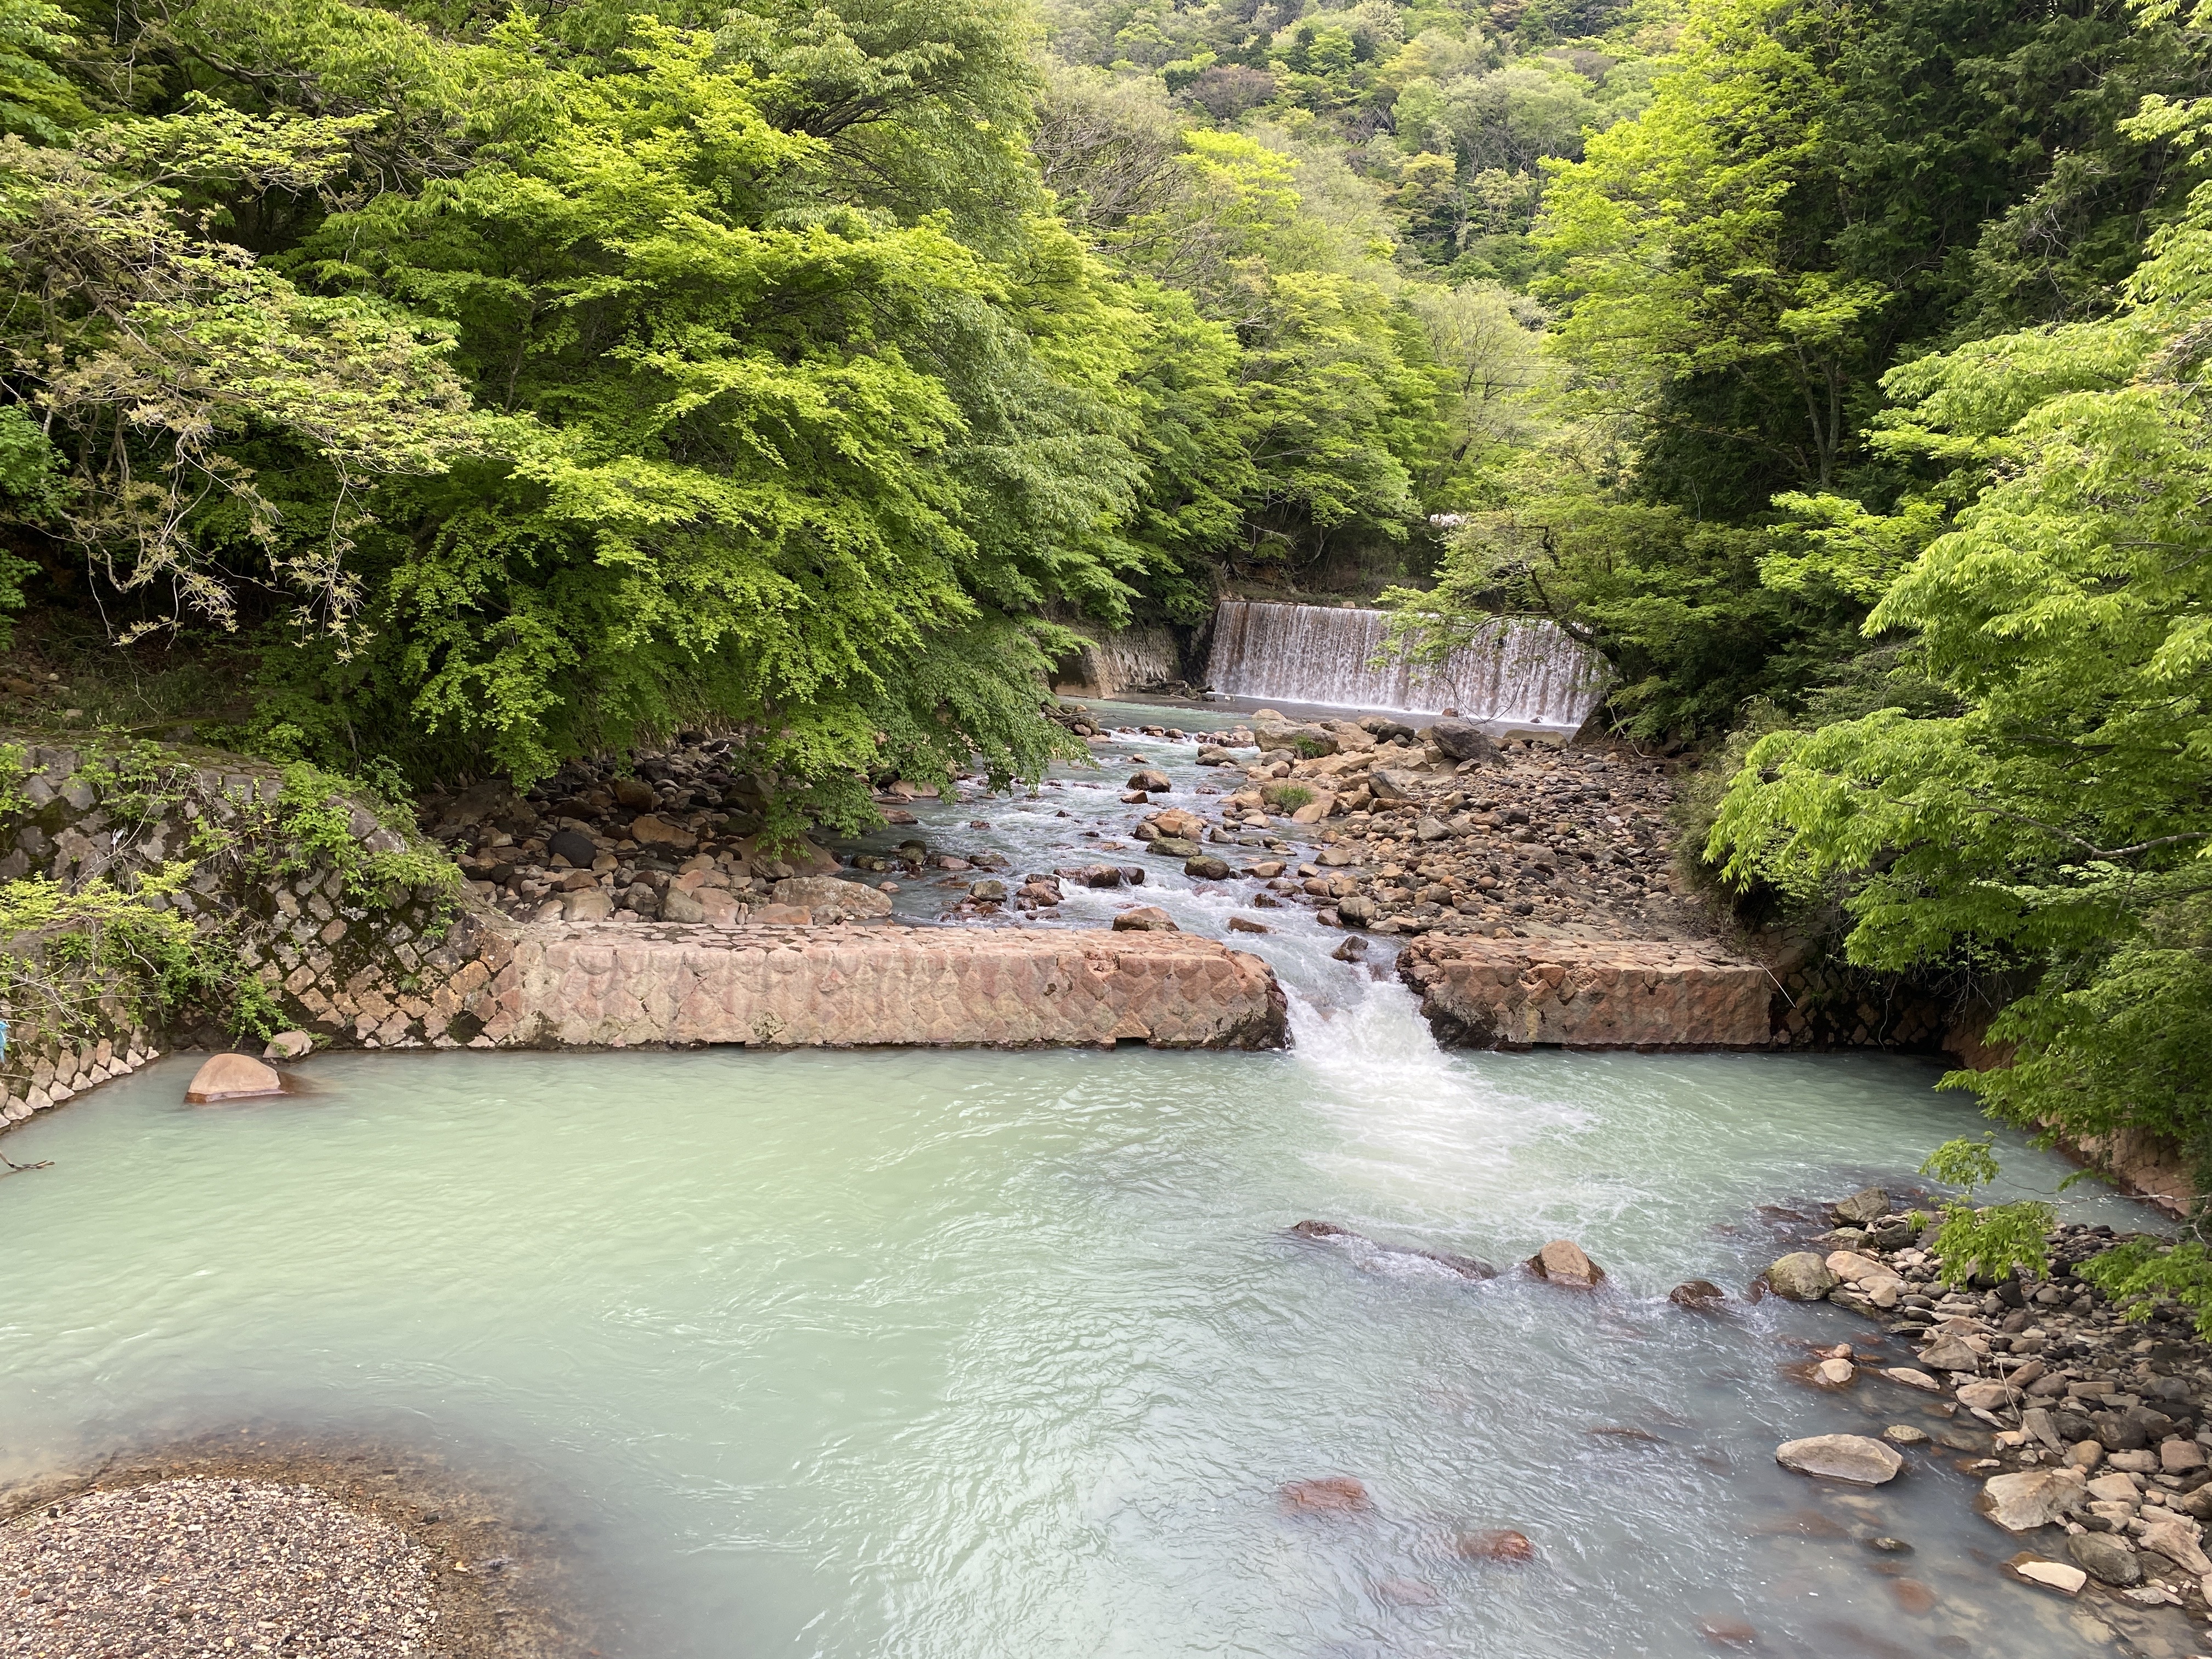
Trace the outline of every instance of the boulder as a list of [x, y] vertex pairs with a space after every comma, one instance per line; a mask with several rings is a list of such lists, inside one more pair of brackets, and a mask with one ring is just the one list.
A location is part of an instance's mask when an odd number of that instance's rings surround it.
[[2142, 1565], [2133, 1549], [2120, 1538], [2111, 1534], [2084, 1532], [2068, 1538], [2068, 1552], [2075, 1564], [2101, 1583], [2124, 1589], [2139, 1583], [2142, 1577]]
[[2158, 1448], [2161, 1472], [2171, 1474], [2184, 1474], [2205, 1468], [2208, 1461], [2204, 1449], [2194, 1441], [2176, 1437], [2164, 1440]]
[[1147, 843], [1147, 850], [1155, 855], [1186, 859], [1200, 855], [1203, 849], [1198, 841], [1160, 835]]
[[1369, 772], [1369, 789], [1377, 800], [1397, 801], [1413, 799], [1419, 793], [1423, 781], [1418, 774], [1401, 769], [1376, 767]]
[[2019, 1391], [2003, 1382], [1986, 1381], [1966, 1383], [1958, 1389], [1957, 1397], [1960, 1403], [1969, 1407], [1994, 1413], [2015, 1402], [2019, 1397]]
[[1473, 721], [1453, 718], [1440, 719], [1423, 734], [1447, 757], [1455, 761], [1495, 762], [1499, 758], [1496, 745], [1480, 726]]
[[1767, 1271], [1767, 1282], [1776, 1293], [1788, 1299], [1806, 1302], [1823, 1299], [1838, 1281], [1821, 1257], [1808, 1250], [1789, 1254], [1777, 1261]]
[[1367, 927], [1376, 920], [1378, 914], [1377, 905], [1372, 898], [1362, 894], [1352, 894], [1340, 899], [1335, 907], [1340, 921], [1346, 927]]
[[1571, 1241], [1561, 1239], [1548, 1243], [1525, 1263], [1532, 1273], [1547, 1281], [1579, 1289], [1595, 1288], [1606, 1276], [1603, 1270]]
[[1871, 1437], [1845, 1434], [1826, 1434], [1784, 1443], [1775, 1450], [1778, 1462], [1794, 1472], [1862, 1485], [1881, 1485], [1893, 1479], [1903, 1468], [1903, 1459], [1894, 1449]]
[[1841, 1222], [1862, 1224], [1874, 1221], [1891, 1212], [1890, 1200], [1885, 1191], [1879, 1187], [1869, 1187], [1860, 1191], [1831, 1206], [1831, 1214]]
[[278, 1033], [270, 1038], [264, 1047], [262, 1058], [265, 1060], [290, 1060], [303, 1058], [313, 1052], [313, 1038], [306, 1032], [293, 1030]]
[[1150, 931], [1175, 932], [1179, 931], [1170, 914], [1160, 907], [1140, 906], [1118, 913], [1112, 920], [1111, 927], [1116, 931]]
[[670, 922], [693, 924], [704, 922], [708, 917], [704, 906], [694, 892], [672, 886], [660, 899], [659, 908], [660, 918]]
[[1337, 740], [1339, 753], [1363, 751], [1375, 747], [1378, 741], [1376, 735], [1348, 720], [1322, 723], [1328, 732]]
[[981, 902], [1001, 902], [1006, 899], [1008, 889], [1004, 882], [995, 878], [983, 878], [970, 884], [966, 895], [969, 899]]
[[1120, 867], [1109, 865], [1100, 864], [1084, 867], [1077, 874], [1075, 878], [1086, 887], [1095, 889], [1113, 889], [1122, 885], [1124, 878]]
[[1165, 793], [1171, 790], [1173, 783], [1166, 775], [1155, 769], [1141, 769], [1130, 775], [1126, 786], [1129, 790], [1152, 793]]
[[1719, 1286], [1704, 1279], [1694, 1279], [1675, 1286], [1668, 1294], [1668, 1302], [1679, 1307], [1699, 1312], [1716, 1310], [1725, 1302], [1725, 1294]]
[[2056, 1522], [2086, 1503], [2086, 1482], [2080, 1469], [2069, 1466], [2056, 1466], [1997, 1475], [1987, 1481], [1975, 1504], [1988, 1518], [2010, 1532], [2026, 1532]]
[[771, 896], [776, 904], [811, 908], [842, 908], [848, 915], [867, 916], [890, 915], [894, 905], [890, 896], [867, 885], [830, 877], [811, 876], [789, 878], [775, 883]]
[[279, 1095], [285, 1091], [279, 1074], [264, 1062], [246, 1054], [225, 1053], [213, 1055], [199, 1068], [187, 1086], [185, 1099], [189, 1104]]
[[1942, 1392], [1943, 1385], [1929, 1373], [1917, 1369], [1899, 1366], [1885, 1369], [1881, 1374], [1893, 1381], [1928, 1392]]
[[698, 838], [690, 831], [653, 813], [641, 813], [630, 824], [630, 837], [641, 847], [663, 847], [683, 850], [696, 848]]
[[1432, 815], [1424, 814], [1417, 822], [1414, 832], [1416, 840], [1425, 842], [1441, 841], [1449, 838], [1451, 831], [1443, 822]]
[[1815, 1369], [1814, 1376], [1819, 1382], [1826, 1387], [1845, 1387], [1856, 1381], [1856, 1370], [1852, 1360], [1845, 1358], [1832, 1358], [1820, 1361]]
[[1185, 874], [1197, 879], [1218, 881], [1228, 879], [1231, 872], [1231, 866], [1218, 855], [1202, 853], [1187, 859], [1183, 867]]
[[1295, 809], [1290, 815], [1291, 823], [1301, 825], [1309, 825], [1321, 822], [1335, 811], [1336, 798], [1332, 794], [1324, 793], [1304, 805]]
[[547, 841], [548, 859], [565, 859], [574, 868], [588, 869], [597, 857], [597, 848], [591, 837], [576, 830], [565, 829], [556, 831]]
[[614, 780], [611, 785], [611, 793], [617, 805], [632, 811], [650, 811], [658, 804], [656, 792], [651, 785], [640, 779], [625, 777]]

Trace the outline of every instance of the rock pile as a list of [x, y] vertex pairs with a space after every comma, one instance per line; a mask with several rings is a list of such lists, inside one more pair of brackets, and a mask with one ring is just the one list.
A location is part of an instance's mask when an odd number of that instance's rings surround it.
[[1927, 1247], [1928, 1215], [1891, 1209], [1884, 1195], [1872, 1191], [1846, 1201], [1831, 1218], [1843, 1224], [1819, 1241], [1828, 1253], [1799, 1252], [1781, 1259], [1764, 1277], [1772, 1290], [1800, 1300], [1825, 1299], [1874, 1319], [1917, 1346], [1914, 1365], [1859, 1366], [1858, 1374], [1908, 1388], [1988, 1428], [1994, 1451], [1967, 1465], [1984, 1483], [1977, 1506], [1994, 1524], [2019, 1535], [2057, 1528], [2043, 1553], [2016, 1556], [2006, 1565], [2016, 1577], [2071, 1595], [2092, 1579], [2130, 1601], [2205, 1611], [2212, 1603], [2212, 1561], [2203, 1551], [2203, 1523], [2212, 1519], [2212, 1352], [2179, 1307], [2160, 1303], [2146, 1322], [2129, 1322], [2077, 1269], [2119, 1240], [2108, 1225], [2063, 1224], [2049, 1235], [2050, 1276], [2040, 1279], [2016, 1275], [1987, 1285], [1949, 1283]]

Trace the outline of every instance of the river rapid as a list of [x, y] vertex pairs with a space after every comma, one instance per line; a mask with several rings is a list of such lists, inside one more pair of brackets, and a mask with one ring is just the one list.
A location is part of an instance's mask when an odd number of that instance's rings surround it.
[[[1747, 1625], [1763, 1654], [2056, 1656], [2113, 1650], [2081, 1609], [1991, 1572], [2014, 1543], [1967, 1508], [1974, 1484], [1931, 1448], [1888, 1488], [1840, 1492], [1779, 1470], [1778, 1440], [1899, 1422], [1954, 1428], [1886, 1382], [1825, 1394], [1797, 1380], [1808, 1346], [1880, 1335], [1842, 1310], [1767, 1301], [1703, 1316], [1669, 1305], [1667, 1289], [1695, 1276], [1739, 1291], [1802, 1226], [1786, 1218], [1874, 1181], [1900, 1188], [1929, 1146], [1980, 1121], [1928, 1060], [1891, 1057], [1440, 1053], [1395, 981], [1328, 954], [1342, 939], [1295, 907], [1251, 910], [1252, 882], [1207, 887], [1127, 842], [1117, 775], [1066, 772], [1036, 795], [917, 805], [922, 824], [870, 838], [1003, 854], [1019, 874], [1102, 860], [1154, 866], [1139, 893], [1070, 889], [1064, 919], [1092, 926], [1140, 898], [1210, 933], [1241, 908], [1291, 991], [1295, 1048], [1285, 1054], [849, 1052], [332, 1055], [313, 1061], [302, 1097], [185, 1108], [183, 1058], [114, 1084], [9, 1136], [9, 1156], [52, 1166], [0, 1182], [9, 1261], [0, 1324], [0, 1478], [98, 1456], [106, 1448], [252, 1423], [417, 1442], [525, 1488], [557, 1523], [544, 1543], [605, 1612], [603, 1651], [635, 1659], [1293, 1656], [1695, 1656]], [[1606, 1289], [1577, 1295], [1515, 1273], [1474, 1284], [1414, 1257], [1376, 1255], [1289, 1234], [1305, 1218], [1508, 1266], [1564, 1235], [1607, 1268]], [[1322, 1475], [1364, 1482], [1365, 1513], [1290, 1514], [1279, 1488]], [[1533, 1562], [1469, 1560], [1458, 1540], [1493, 1527], [1526, 1533]], [[1147, 738], [1102, 750], [1144, 757], [1194, 788], [1194, 746]], [[2050, 1188], [2063, 1166], [2012, 1140], [2004, 1157], [2016, 1186]], [[934, 916], [967, 881], [902, 884], [902, 911]], [[2141, 1226], [2136, 1206], [2103, 1199], [2069, 1213]], [[1194, 730], [1190, 710], [1104, 712]]]

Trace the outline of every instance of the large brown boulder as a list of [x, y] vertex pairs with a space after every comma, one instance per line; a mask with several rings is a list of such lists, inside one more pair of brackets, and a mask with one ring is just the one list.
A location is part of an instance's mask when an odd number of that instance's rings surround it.
[[1559, 1239], [1547, 1243], [1525, 1264], [1536, 1276], [1555, 1284], [1582, 1289], [1595, 1288], [1606, 1276], [1602, 1269], [1571, 1240]]
[[274, 1069], [253, 1056], [235, 1053], [216, 1054], [202, 1065], [187, 1086], [185, 1099], [188, 1103], [205, 1103], [228, 1100], [279, 1095], [284, 1092], [283, 1079]]

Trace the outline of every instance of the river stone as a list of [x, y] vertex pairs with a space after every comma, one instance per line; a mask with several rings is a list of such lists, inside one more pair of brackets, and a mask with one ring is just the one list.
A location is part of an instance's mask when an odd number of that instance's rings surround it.
[[2081, 1471], [2068, 1465], [1997, 1475], [1987, 1481], [1975, 1504], [1987, 1517], [2008, 1531], [2023, 1532], [2055, 1523], [2085, 1502], [2085, 1482]]
[[1903, 1467], [1903, 1459], [1895, 1450], [1870, 1437], [1845, 1434], [1826, 1434], [1784, 1443], [1775, 1450], [1777, 1462], [1795, 1472], [1868, 1486], [1884, 1484], [1894, 1478]]
[[652, 810], [657, 804], [657, 794], [650, 784], [635, 778], [617, 778], [611, 782], [611, 791], [617, 805], [634, 811]]
[[1534, 1559], [1532, 1542], [1521, 1532], [1508, 1528], [1494, 1528], [1460, 1534], [1455, 1542], [1457, 1553], [1468, 1559], [1523, 1564]]
[[2067, 1548], [2075, 1563], [2102, 1583], [2124, 1589], [2139, 1583], [2142, 1576], [2142, 1565], [2132, 1549], [2113, 1534], [2086, 1532], [2069, 1537]]
[[304, 1031], [292, 1030], [279, 1033], [270, 1039], [264, 1048], [262, 1058], [266, 1060], [289, 1060], [302, 1058], [313, 1052], [313, 1039]]
[[1171, 780], [1164, 774], [1154, 769], [1145, 769], [1133, 773], [1127, 781], [1127, 788], [1150, 793], [1167, 793], [1172, 789]]
[[630, 837], [641, 847], [659, 846], [687, 850], [697, 846], [697, 837], [690, 832], [652, 813], [642, 813], [634, 819], [630, 827]]
[[1201, 854], [1187, 859], [1183, 867], [1184, 873], [1194, 878], [1218, 881], [1227, 879], [1231, 872], [1230, 865], [1218, 855]]
[[1668, 1292], [1668, 1301], [1674, 1305], [1694, 1311], [1711, 1311], [1719, 1307], [1725, 1300], [1725, 1292], [1717, 1285], [1702, 1279], [1694, 1279], [1678, 1285]]
[[232, 1052], [212, 1055], [197, 1072], [189, 1084], [185, 1096], [187, 1103], [200, 1103], [283, 1094], [283, 1080], [274, 1069], [252, 1056]]
[[1980, 1357], [1960, 1338], [1954, 1335], [1943, 1335], [1917, 1352], [1917, 1356], [1923, 1365], [1931, 1370], [1970, 1372], [1978, 1369]]
[[1571, 1288], [1591, 1289], [1605, 1278], [1604, 1271], [1571, 1241], [1559, 1239], [1548, 1243], [1525, 1264], [1539, 1278]]
[[1923, 1391], [1940, 1392], [1943, 1385], [1928, 1372], [1908, 1367], [1886, 1368], [1881, 1374], [1892, 1380]]
[[1925, 1431], [1911, 1425], [1891, 1425], [1883, 1430], [1883, 1437], [1895, 1444], [1905, 1445], [1924, 1444], [1931, 1438]]
[[1369, 787], [1376, 799], [1386, 801], [1407, 800], [1415, 798], [1421, 789], [1422, 781], [1418, 774], [1405, 769], [1377, 767], [1371, 769], [1369, 775]]
[[1824, 1386], [1835, 1387], [1847, 1386], [1856, 1380], [1856, 1370], [1850, 1359], [1830, 1358], [1821, 1361], [1815, 1370], [1815, 1376]]
[[2208, 1559], [2198, 1540], [2194, 1523], [2179, 1518], [2148, 1522], [2138, 1541], [2142, 1548], [2168, 1557], [2191, 1575], [2200, 1577], [2212, 1572], [2212, 1559]]
[[1340, 899], [1334, 907], [1340, 920], [1346, 927], [1365, 927], [1373, 922], [1378, 914], [1376, 902], [1364, 895], [1354, 894]]
[[1840, 1221], [1863, 1224], [1872, 1222], [1890, 1212], [1890, 1201], [1885, 1191], [1878, 1187], [1869, 1187], [1832, 1206], [1831, 1213]]
[[872, 887], [832, 877], [793, 877], [775, 883], [771, 896], [775, 903], [812, 908], [838, 908], [853, 916], [890, 915], [894, 907], [890, 896]]
[[1200, 855], [1203, 851], [1201, 845], [1194, 841], [1176, 836], [1159, 836], [1148, 843], [1148, 851], [1156, 855], [1188, 860]]
[[614, 914], [615, 905], [611, 895], [596, 885], [568, 892], [562, 899], [562, 919], [573, 921], [596, 921], [607, 920]]
[[1854, 1284], [1889, 1273], [1889, 1270], [1879, 1261], [1855, 1252], [1838, 1249], [1826, 1256], [1826, 1267], [1839, 1279]]
[[1483, 729], [1474, 722], [1460, 719], [1439, 719], [1425, 734], [1444, 755], [1455, 761], [1498, 761], [1498, 748]]
[[702, 902], [691, 892], [672, 885], [661, 897], [659, 908], [661, 919], [676, 923], [696, 924], [706, 921], [706, 911]]
[[581, 869], [590, 868], [597, 855], [597, 847], [588, 836], [571, 828], [556, 831], [549, 839], [547, 845], [548, 858], [565, 858], [572, 866]]
[[2024, 1553], [2012, 1558], [2005, 1564], [2016, 1576], [2027, 1582], [2057, 1590], [2069, 1596], [2078, 1594], [2088, 1580], [2087, 1575], [2081, 1568]]
[[1820, 1256], [1808, 1251], [1788, 1254], [1771, 1265], [1767, 1273], [1768, 1283], [1778, 1294], [1788, 1299], [1809, 1302], [1823, 1298], [1838, 1282]]
[[2158, 1448], [2161, 1470], [2169, 1474], [2182, 1474], [2205, 1468], [2208, 1461], [2204, 1449], [2193, 1441], [2176, 1437], [2165, 1440]]
[[1179, 930], [1169, 913], [1161, 908], [1153, 906], [1139, 906], [1115, 914], [1110, 927], [1116, 931], [1153, 931], [1175, 932]]
[[1120, 887], [1123, 883], [1123, 874], [1118, 866], [1099, 864], [1083, 867], [1075, 877], [1085, 887], [1096, 889], [1111, 889]]
[[2009, 1404], [2018, 1397], [2018, 1391], [2006, 1382], [1991, 1381], [1966, 1383], [1957, 1390], [1956, 1399], [1970, 1408], [1995, 1412]]

